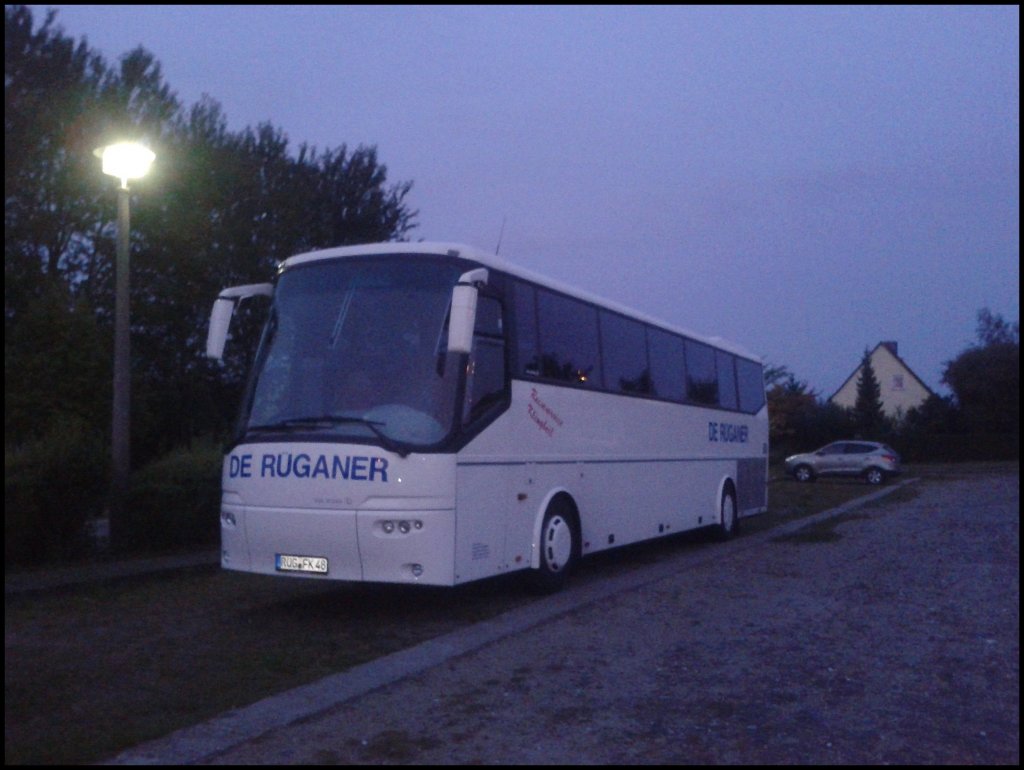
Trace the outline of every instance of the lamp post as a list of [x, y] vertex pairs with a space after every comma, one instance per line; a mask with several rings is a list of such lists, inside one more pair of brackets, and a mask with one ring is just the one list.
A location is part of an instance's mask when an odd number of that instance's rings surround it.
[[122, 181], [118, 191], [118, 215], [115, 284], [115, 320], [112, 437], [112, 478], [110, 516], [116, 522], [121, 519], [130, 470], [130, 339], [129, 272], [130, 232], [128, 179], [142, 178], [148, 171], [155, 157], [154, 153], [138, 143], [124, 142], [99, 148], [94, 153], [102, 159], [102, 172], [118, 178]]

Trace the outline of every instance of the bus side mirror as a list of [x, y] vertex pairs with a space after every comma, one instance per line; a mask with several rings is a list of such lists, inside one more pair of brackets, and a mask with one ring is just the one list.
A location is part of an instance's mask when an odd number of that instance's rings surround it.
[[479, 285], [487, 282], [488, 274], [486, 269], [481, 268], [462, 274], [453, 290], [449, 323], [447, 348], [448, 352], [470, 354], [472, 345]]
[[273, 290], [273, 283], [245, 285], [231, 288], [222, 291], [215, 302], [211, 314], [205, 354], [211, 358], [221, 361], [230, 324], [235, 308], [240, 301], [249, 297], [261, 295], [270, 296]]

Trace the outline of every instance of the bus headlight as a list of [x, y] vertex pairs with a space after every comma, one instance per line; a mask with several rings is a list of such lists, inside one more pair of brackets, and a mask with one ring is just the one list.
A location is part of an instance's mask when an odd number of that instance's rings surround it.
[[394, 531], [395, 525], [393, 521], [384, 521], [381, 526], [385, 534], [390, 534]]

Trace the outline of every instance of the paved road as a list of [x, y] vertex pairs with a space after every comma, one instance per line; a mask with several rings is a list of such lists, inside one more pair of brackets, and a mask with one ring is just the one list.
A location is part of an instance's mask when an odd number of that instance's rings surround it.
[[1017, 763], [1019, 759], [1019, 474], [921, 484], [910, 502], [884, 501], [807, 521], [711, 549], [686, 549], [677, 557], [610, 581], [594, 581], [498, 618], [125, 752], [117, 762], [282, 763], [809, 763]]

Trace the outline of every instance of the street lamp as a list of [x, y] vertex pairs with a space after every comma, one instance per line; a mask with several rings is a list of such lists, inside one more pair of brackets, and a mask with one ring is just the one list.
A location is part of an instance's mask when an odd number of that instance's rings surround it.
[[118, 216], [115, 285], [115, 324], [112, 433], [112, 483], [111, 518], [121, 522], [130, 469], [130, 384], [129, 233], [129, 195], [128, 180], [140, 178], [147, 174], [156, 154], [140, 144], [132, 142], [121, 142], [96, 149], [95, 155], [101, 158], [103, 173], [119, 178], [121, 182], [118, 192]]

